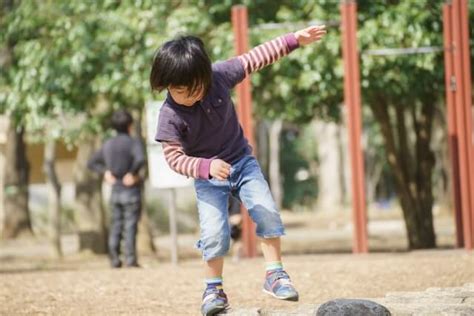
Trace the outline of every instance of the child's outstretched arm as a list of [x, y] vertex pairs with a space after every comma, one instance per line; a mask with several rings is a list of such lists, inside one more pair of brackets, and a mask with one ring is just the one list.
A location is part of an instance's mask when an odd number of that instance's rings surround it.
[[248, 52], [239, 56], [238, 57], [244, 67], [246, 76], [247, 75], [275, 62], [281, 58], [287, 55], [292, 51], [300, 46], [308, 45], [321, 39], [326, 33], [326, 29], [324, 25], [320, 26], [312, 26], [298, 31], [294, 33], [290, 33], [259, 45]]

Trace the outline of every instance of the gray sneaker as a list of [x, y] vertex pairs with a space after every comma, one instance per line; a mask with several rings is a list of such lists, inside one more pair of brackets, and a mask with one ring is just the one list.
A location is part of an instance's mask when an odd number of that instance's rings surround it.
[[299, 297], [298, 293], [291, 282], [288, 274], [283, 270], [278, 270], [267, 273], [263, 289], [264, 292], [278, 299], [293, 301], [298, 301]]
[[229, 306], [227, 297], [223, 290], [215, 287], [207, 288], [203, 294], [201, 309], [202, 315], [206, 316], [210, 316], [215, 315], [225, 310]]

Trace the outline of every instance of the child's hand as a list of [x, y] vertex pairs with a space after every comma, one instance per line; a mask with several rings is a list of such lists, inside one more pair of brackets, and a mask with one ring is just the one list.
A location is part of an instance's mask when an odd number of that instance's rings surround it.
[[230, 169], [231, 165], [220, 159], [215, 159], [211, 161], [210, 168], [210, 175], [214, 178], [218, 180], [223, 180], [227, 179], [230, 173]]
[[111, 185], [113, 185], [116, 181], [116, 179], [112, 174], [110, 170], [107, 170], [104, 174], [104, 178], [105, 182]]
[[298, 31], [294, 33], [297, 40], [300, 46], [303, 46], [312, 43], [321, 39], [326, 33], [326, 29], [325, 25], [320, 25], [322, 26], [311, 26], [307, 28]]

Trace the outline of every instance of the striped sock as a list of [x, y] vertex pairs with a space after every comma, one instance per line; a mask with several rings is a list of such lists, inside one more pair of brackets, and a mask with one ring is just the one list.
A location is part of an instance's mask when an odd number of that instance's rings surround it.
[[283, 266], [281, 261], [277, 261], [273, 262], [266, 262], [266, 270], [267, 274], [269, 274], [276, 271], [280, 271], [283, 270]]
[[213, 277], [215, 278], [211, 278], [205, 279], [206, 289], [213, 288], [215, 288], [222, 289], [223, 285], [223, 278], [221, 277]]

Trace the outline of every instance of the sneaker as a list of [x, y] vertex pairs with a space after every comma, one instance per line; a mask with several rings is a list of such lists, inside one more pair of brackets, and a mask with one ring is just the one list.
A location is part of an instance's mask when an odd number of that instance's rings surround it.
[[288, 274], [283, 270], [277, 270], [267, 274], [263, 289], [264, 292], [278, 299], [294, 301], [298, 301], [299, 297], [298, 293], [291, 282]]
[[202, 315], [207, 316], [211, 316], [223, 311], [229, 306], [227, 297], [223, 290], [215, 287], [210, 288], [206, 289], [203, 295], [202, 303], [201, 308]]

